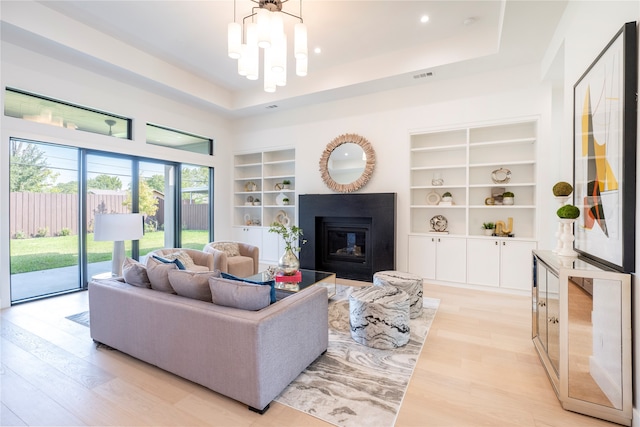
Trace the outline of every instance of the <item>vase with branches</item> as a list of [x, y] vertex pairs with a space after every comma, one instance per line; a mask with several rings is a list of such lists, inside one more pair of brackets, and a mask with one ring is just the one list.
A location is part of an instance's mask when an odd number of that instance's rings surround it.
[[285, 252], [279, 260], [278, 263], [279, 270], [286, 275], [293, 275], [298, 271], [300, 263], [298, 258], [295, 253], [300, 251], [299, 244], [304, 244], [307, 240], [301, 240], [304, 231], [296, 225], [286, 226], [277, 222], [273, 222], [268, 231], [280, 235], [285, 244]]

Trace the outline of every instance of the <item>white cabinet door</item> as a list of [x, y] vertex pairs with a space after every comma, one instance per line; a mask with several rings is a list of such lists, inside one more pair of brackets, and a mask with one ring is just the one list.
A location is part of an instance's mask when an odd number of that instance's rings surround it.
[[530, 290], [532, 286], [532, 277], [531, 273], [532, 267], [532, 251], [536, 249], [536, 243], [529, 241], [501, 241], [500, 282], [500, 286], [505, 288], [523, 290]]
[[262, 246], [260, 254], [260, 258], [263, 262], [271, 264], [276, 264], [284, 252], [284, 241], [278, 234], [274, 233], [269, 233], [268, 228], [262, 229]]
[[467, 259], [466, 248], [467, 238], [445, 237], [436, 237], [437, 246], [436, 255], [436, 280], [462, 283], [466, 282], [466, 265]]
[[497, 239], [468, 239], [467, 244], [467, 275], [468, 283], [481, 285], [498, 286], [500, 279], [500, 251], [501, 247]]
[[236, 241], [250, 244], [258, 247], [262, 251], [262, 227], [233, 227], [233, 239]]
[[426, 279], [434, 280], [436, 277], [436, 237], [426, 236], [408, 236], [408, 271]]

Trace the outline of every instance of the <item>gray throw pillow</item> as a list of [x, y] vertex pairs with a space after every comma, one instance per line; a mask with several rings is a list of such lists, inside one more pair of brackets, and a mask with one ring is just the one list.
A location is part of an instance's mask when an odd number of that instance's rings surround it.
[[241, 282], [220, 278], [212, 278], [208, 279], [210, 288], [212, 295], [213, 304], [247, 310], [260, 310], [270, 305], [270, 287]]
[[177, 265], [173, 263], [166, 264], [159, 261], [150, 256], [147, 259], [147, 273], [152, 289], [160, 291], [174, 294], [176, 293], [169, 282], [168, 275], [169, 271], [178, 269]]
[[125, 282], [131, 285], [139, 287], [147, 288], [151, 288], [151, 284], [148, 276], [146, 267], [142, 264], [135, 260], [131, 258], [127, 257], [123, 263], [122, 269]]
[[200, 272], [185, 270], [172, 270], [168, 272], [168, 278], [171, 285], [178, 295], [189, 298], [196, 299], [208, 302], [212, 302], [212, 296], [208, 280], [211, 277], [220, 277], [220, 272], [219, 270]]

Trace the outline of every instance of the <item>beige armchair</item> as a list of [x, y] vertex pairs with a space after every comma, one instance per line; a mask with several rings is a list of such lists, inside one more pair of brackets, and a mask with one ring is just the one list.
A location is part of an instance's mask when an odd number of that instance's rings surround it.
[[213, 262], [214, 268], [226, 273], [239, 277], [247, 277], [258, 273], [259, 263], [259, 247], [245, 243], [224, 241], [222, 242], [212, 242], [206, 245], [203, 250], [208, 253], [213, 254]]
[[176, 254], [181, 251], [187, 254], [192, 260], [194, 265], [185, 266], [188, 270], [199, 271], [214, 271], [214, 256], [210, 253], [198, 250], [185, 248], [163, 248], [165, 249], [160, 249], [150, 252], [147, 256], [149, 257], [155, 254], [155, 255], [172, 260], [176, 258], [181, 259]]

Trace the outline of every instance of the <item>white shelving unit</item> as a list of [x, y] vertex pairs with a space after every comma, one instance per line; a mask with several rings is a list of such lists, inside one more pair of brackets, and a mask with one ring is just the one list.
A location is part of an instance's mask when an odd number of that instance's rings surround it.
[[[233, 211], [234, 239], [253, 244], [260, 247], [261, 260], [272, 263], [281, 254], [279, 248], [280, 244], [273, 234], [269, 234], [267, 230], [276, 219], [280, 213], [285, 212], [293, 225], [296, 217], [295, 162], [295, 149], [285, 149], [238, 154], [234, 156]], [[285, 180], [290, 182], [289, 188], [279, 188]], [[283, 198], [289, 198], [288, 205], [283, 204]]]
[[[513, 273], [506, 264], [511, 263], [521, 267], [525, 261], [519, 260], [536, 247], [536, 147], [537, 121], [532, 119], [428, 132], [417, 132], [410, 135], [410, 251], [423, 250], [438, 257], [438, 247], [443, 246], [446, 239], [456, 239], [456, 248], [467, 253], [466, 259], [458, 255], [458, 260], [469, 267], [463, 279], [461, 274], [449, 274], [442, 265], [433, 278], [455, 277], [451, 281], [503, 287], [522, 290], [530, 288], [530, 283], [517, 283], [512, 279]], [[507, 226], [510, 217], [513, 221], [513, 237], [484, 236], [483, 223], [503, 221]], [[498, 188], [515, 193], [514, 205], [491, 205], [486, 202]], [[437, 233], [440, 244], [434, 248], [430, 219], [438, 215], [444, 216], [448, 222], [447, 234]], [[479, 270], [473, 251], [484, 246], [492, 250], [484, 255], [491, 266], [489, 276], [479, 276]], [[494, 182], [494, 172], [501, 169], [510, 173], [508, 182]], [[420, 257], [410, 256], [409, 269], [425, 270]], [[433, 204], [446, 192], [452, 193], [453, 205]], [[508, 246], [517, 246], [519, 255], [512, 257], [505, 257]], [[460, 247], [460, 237], [468, 244], [464, 248]], [[459, 261], [456, 267], [450, 267], [460, 269]], [[516, 245], [516, 240], [524, 243]]]

